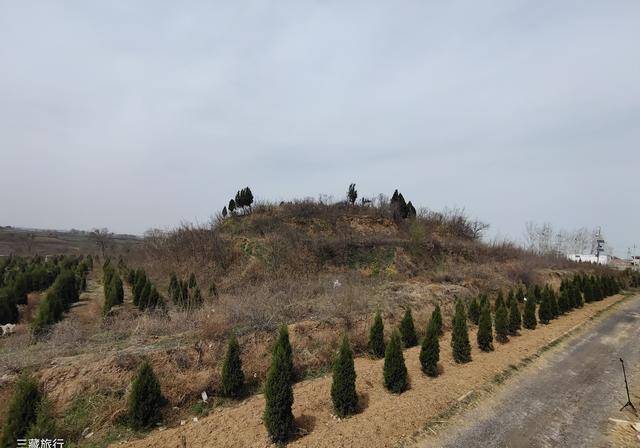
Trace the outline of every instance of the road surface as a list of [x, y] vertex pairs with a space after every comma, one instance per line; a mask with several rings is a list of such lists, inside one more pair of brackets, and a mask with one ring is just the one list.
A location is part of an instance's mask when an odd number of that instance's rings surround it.
[[604, 437], [609, 417], [628, 418], [629, 414], [618, 411], [627, 400], [619, 357], [623, 358], [630, 382], [640, 381], [640, 296], [633, 296], [609, 311], [586, 330], [570, 338], [543, 356], [490, 399], [476, 407], [461, 413], [437, 439], [426, 440], [420, 447], [511, 447], [603, 447], [608, 445]]

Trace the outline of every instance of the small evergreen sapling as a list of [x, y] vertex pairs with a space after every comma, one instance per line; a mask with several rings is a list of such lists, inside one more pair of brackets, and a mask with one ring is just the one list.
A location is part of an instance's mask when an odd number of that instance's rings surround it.
[[378, 309], [374, 317], [374, 322], [370, 330], [369, 345], [369, 350], [371, 354], [377, 358], [382, 358], [385, 354], [384, 327], [384, 325], [380, 311]]
[[146, 360], [140, 367], [132, 384], [127, 406], [129, 422], [133, 428], [138, 429], [148, 428], [161, 421], [161, 408], [167, 402], [161, 393], [160, 385], [150, 363]]
[[501, 305], [496, 311], [495, 318], [495, 324], [496, 340], [502, 343], [508, 342], [508, 337], [509, 331], [507, 310], [505, 305]]
[[468, 312], [470, 321], [476, 325], [479, 325], [480, 316], [481, 312], [481, 309], [479, 304], [477, 298], [474, 297], [471, 301], [469, 305], [469, 310]]
[[471, 348], [469, 340], [466, 314], [464, 310], [464, 307], [460, 301], [457, 301], [455, 313], [452, 324], [453, 330], [451, 343], [453, 351], [453, 357], [456, 363], [466, 363], [471, 361]]
[[287, 327], [283, 325], [280, 329], [278, 338], [272, 352], [272, 359], [265, 383], [265, 408], [263, 420], [272, 441], [278, 443], [286, 442], [294, 428], [294, 421], [292, 411], [292, 406], [294, 399], [292, 386], [293, 380], [293, 356]]
[[537, 324], [536, 313], [536, 306], [535, 301], [533, 297], [530, 297], [526, 299], [523, 315], [523, 324], [524, 328], [532, 330], [536, 328]]
[[422, 370], [425, 374], [431, 377], [435, 377], [438, 376], [439, 348], [439, 337], [438, 330], [433, 319], [431, 319], [427, 328], [426, 334], [422, 342], [419, 358]]
[[402, 351], [401, 339], [398, 332], [394, 331], [386, 348], [383, 372], [385, 388], [391, 392], [399, 394], [405, 391], [408, 387], [408, 375]]
[[505, 305], [503, 293], [502, 291], [499, 291], [496, 298], [495, 303], [494, 309], [496, 312], [498, 308]]
[[240, 347], [236, 338], [233, 334], [229, 340], [227, 350], [224, 361], [222, 371], [222, 392], [224, 396], [231, 398], [240, 398], [244, 391], [244, 382], [245, 378], [242, 368], [242, 363], [240, 355]]
[[0, 435], [0, 447], [13, 447], [17, 446], [17, 439], [21, 439], [25, 437], [30, 428], [36, 421], [38, 408], [42, 399], [37, 382], [29, 376], [23, 375], [16, 384], [14, 393], [9, 403], [3, 429]]
[[436, 304], [434, 311], [432, 313], [431, 320], [432, 320], [435, 327], [439, 336], [442, 336], [444, 332], [443, 329], [443, 321], [441, 312], [439, 304]]
[[417, 334], [416, 333], [414, 323], [412, 316], [411, 309], [407, 308], [404, 315], [399, 328], [402, 341], [404, 347], [408, 348], [416, 346], [418, 342]]
[[494, 350], [493, 343], [493, 337], [492, 320], [490, 311], [489, 306], [485, 305], [482, 309], [479, 321], [478, 331], [477, 336], [477, 340], [478, 346], [481, 350], [486, 352]]
[[57, 429], [51, 409], [53, 408], [53, 404], [45, 397], [43, 397], [36, 410], [36, 420], [30, 427], [25, 437], [27, 439], [46, 439], [54, 437], [57, 433]]
[[355, 381], [356, 377], [353, 356], [347, 336], [345, 335], [333, 364], [333, 374], [331, 392], [331, 396], [335, 412], [340, 417], [345, 417], [354, 414], [357, 410], [358, 400]]
[[538, 319], [540, 323], [547, 325], [551, 319], [551, 313], [549, 299], [547, 295], [544, 293], [540, 299], [540, 304], [538, 310]]
[[517, 301], [514, 296], [513, 300], [511, 300], [509, 312], [508, 321], [509, 334], [514, 336], [517, 335], [521, 328], [521, 316], [518, 305]]

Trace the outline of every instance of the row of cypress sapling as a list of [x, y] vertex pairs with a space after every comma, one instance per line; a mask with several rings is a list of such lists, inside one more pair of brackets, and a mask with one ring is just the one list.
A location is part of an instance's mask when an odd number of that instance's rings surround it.
[[[275, 442], [285, 442], [295, 430], [292, 409], [294, 399], [292, 386], [294, 378], [292, 349], [289, 339], [287, 327], [282, 326], [272, 352], [272, 358], [265, 385], [265, 407], [263, 419], [270, 437]], [[388, 345], [384, 340], [384, 325], [380, 311], [376, 312], [370, 332], [369, 349], [373, 356], [385, 358], [383, 372], [384, 386], [393, 393], [402, 393], [408, 386], [408, 377], [403, 355], [402, 348], [416, 345], [417, 339], [411, 311], [407, 310], [397, 330], [393, 331]], [[357, 412], [357, 395], [355, 385], [356, 375], [353, 356], [347, 337], [344, 335], [333, 364], [333, 378], [331, 393], [334, 410], [338, 416], [345, 417]], [[498, 340], [507, 340], [509, 335], [517, 334], [523, 321], [525, 326], [535, 328], [535, 299], [528, 300], [534, 307], [525, 305], [524, 317], [520, 316], [518, 305], [518, 293], [509, 295], [506, 304], [501, 294], [496, 301], [496, 336]], [[421, 345], [420, 361], [423, 372], [430, 376], [438, 376], [437, 364], [439, 360], [439, 337], [442, 333], [442, 318], [439, 307], [435, 307]], [[237, 398], [243, 389], [244, 377], [242, 371], [239, 346], [236, 339], [231, 337], [223, 366], [222, 393]], [[454, 360], [459, 363], [471, 362], [471, 348], [468, 337], [467, 318], [464, 305], [458, 300], [453, 321], [452, 347]], [[480, 298], [478, 323], [485, 331], [479, 331], [479, 347], [486, 351], [493, 349], [493, 338], [491, 328], [491, 312], [488, 300]], [[547, 288], [545, 294], [552, 290]]]
[[[493, 351], [493, 323], [495, 323], [495, 339], [502, 343], [507, 343], [509, 336], [516, 336], [521, 328], [535, 329], [537, 325], [536, 312], [536, 303], [540, 304], [538, 311], [538, 317], [541, 323], [546, 324], [553, 319], [576, 308], [582, 307], [584, 303], [582, 289], [585, 284], [588, 291], [590, 283], [599, 282], [607, 287], [604, 294], [611, 295], [620, 291], [620, 285], [613, 276], [592, 277], [575, 275], [572, 279], [564, 279], [557, 294], [549, 285], [545, 285], [542, 289], [538, 286], [531, 288], [526, 299], [523, 288], [519, 287], [516, 292], [510, 291], [505, 304], [503, 293], [498, 293], [495, 303], [495, 319], [492, 321], [490, 308], [485, 296], [481, 296], [480, 301], [473, 299], [469, 305], [469, 319], [478, 325], [477, 342], [480, 349], [484, 351]], [[524, 309], [521, 316], [518, 301], [525, 301]]]
[[186, 310], [191, 310], [200, 307], [203, 303], [203, 297], [197, 282], [195, 274], [191, 273], [188, 280], [179, 279], [175, 273], [171, 273], [170, 280], [168, 289], [168, 293], [175, 305]]
[[110, 259], [107, 259], [103, 265], [103, 281], [104, 297], [103, 314], [108, 314], [112, 307], [124, 303], [124, 290], [122, 281], [118, 272], [112, 265]]
[[133, 303], [140, 311], [159, 309], [164, 310], [166, 307], [163, 297], [159, 293], [156, 287], [147, 275], [143, 268], [129, 270], [127, 276], [127, 282], [130, 284], [133, 298]]
[[13, 256], [0, 260], [0, 324], [17, 323], [19, 319], [18, 305], [27, 305], [27, 293], [34, 291], [43, 291], [51, 286], [63, 268], [74, 269], [78, 278], [80, 290], [84, 290], [86, 286], [86, 275], [91, 258], [58, 256], [45, 259], [39, 255], [29, 259]]
[[[293, 365], [293, 355], [287, 328], [282, 326], [272, 352], [272, 359], [265, 385], [265, 407], [263, 419], [271, 439], [275, 442], [285, 442], [295, 430], [292, 411], [294, 370]], [[417, 345], [417, 338], [411, 312], [407, 309], [398, 330], [393, 331], [389, 344], [384, 345], [384, 326], [380, 312], [376, 313], [370, 334], [369, 347], [375, 357], [384, 352], [384, 385], [392, 393], [402, 393], [408, 386], [408, 376], [401, 348]], [[160, 409], [167, 402], [161, 393], [160, 385], [149, 362], [145, 362], [139, 369], [133, 382], [127, 404], [129, 423], [136, 428], [149, 428], [161, 419]], [[357, 412], [356, 375], [353, 356], [347, 337], [344, 336], [333, 364], [333, 378], [331, 393], [334, 410], [338, 416], [345, 417]], [[244, 392], [244, 377], [238, 340], [231, 336], [222, 369], [222, 395], [238, 399]], [[439, 360], [439, 337], [442, 333], [442, 317], [438, 306], [433, 312], [421, 345], [420, 361], [423, 372], [430, 376], [438, 376], [437, 364]], [[517, 295], [510, 295], [506, 304], [499, 294], [496, 303], [496, 336], [498, 340], [518, 333], [520, 316], [517, 306]], [[452, 345], [454, 360], [460, 364], [471, 360], [465, 309], [462, 301], [457, 301], [453, 321]], [[493, 350], [493, 337], [491, 329], [491, 314], [488, 300], [480, 298], [478, 345], [484, 351]], [[525, 304], [524, 327], [535, 327], [535, 313], [532, 317], [531, 309], [535, 311], [535, 297], [526, 302], [534, 304], [533, 308]], [[29, 424], [10, 424], [11, 429], [18, 426], [25, 431]], [[551, 288], [545, 288], [542, 292], [542, 300], [552, 292]], [[571, 286], [561, 287], [569, 298]], [[45, 414], [41, 426], [49, 424]], [[22, 398], [19, 403], [31, 403], [31, 400]]]
[[74, 262], [65, 262], [59, 274], [54, 282], [47, 292], [45, 296], [40, 302], [36, 311], [35, 317], [31, 324], [32, 332], [36, 335], [41, 335], [45, 333], [51, 325], [61, 320], [65, 312], [69, 310], [72, 304], [79, 300], [80, 293], [86, 285], [86, 277], [88, 270], [88, 265], [79, 263], [77, 258]]

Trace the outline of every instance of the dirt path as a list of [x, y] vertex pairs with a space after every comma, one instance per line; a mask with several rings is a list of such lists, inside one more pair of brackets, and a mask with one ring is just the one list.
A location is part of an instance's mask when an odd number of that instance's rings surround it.
[[447, 433], [418, 445], [422, 448], [431, 447], [592, 447], [611, 446], [604, 436], [610, 418], [627, 419], [634, 416], [619, 409], [627, 401], [619, 357], [624, 358], [630, 381], [640, 381], [640, 297], [636, 296], [596, 322], [589, 331], [568, 339], [512, 381], [493, 398], [462, 414], [453, 421]]
[[[404, 352], [411, 383], [411, 389], [399, 396], [389, 394], [382, 385], [382, 360], [356, 359], [357, 388], [361, 398], [362, 412], [348, 419], [338, 420], [332, 416], [330, 397], [331, 376], [302, 382], [294, 386], [295, 401], [293, 409], [297, 424], [305, 434], [290, 443], [289, 447], [390, 447], [409, 444], [424, 438], [424, 425], [455, 405], [461, 396], [492, 383], [496, 375], [527, 358], [533, 358], [540, 349], [576, 326], [585, 322], [605, 309], [621, 300], [623, 296], [615, 296], [586, 306], [533, 331], [523, 330], [523, 334], [504, 345], [498, 344], [494, 353], [482, 353], [475, 346], [475, 331], [471, 331], [473, 363], [456, 365], [451, 358], [450, 333], [445, 334], [441, 341], [441, 365], [444, 373], [434, 380], [421, 374], [418, 357], [420, 348], [409, 349]], [[182, 447], [181, 438], [185, 438], [186, 446], [264, 447], [269, 445], [261, 419], [264, 406], [263, 395], [257, 395], [234, 405], [218, 407], [207, 417], [195, 422], [189, 421], [183, 426], [152, 432], [144, 439], [132, 441], [126, 446], [135, 447]]]

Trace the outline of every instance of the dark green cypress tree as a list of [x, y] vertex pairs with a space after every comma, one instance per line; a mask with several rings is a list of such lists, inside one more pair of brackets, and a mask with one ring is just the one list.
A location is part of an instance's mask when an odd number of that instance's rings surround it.
[[499, 291], [496, 297], [494, 308], [495, 312], [500, 306], [504, 306], [505, 305], [503, 293], [502, 291]]
[[136, 429], [141, 429], [148, 428], [156, 423], [161, 421], [161, 408], [166, 403], [166, 399], [162, 396], [160, 386], [152, 367], [147, 360], [139, 368], [131, 386], [131, 390], [128, 398], [127, 407], [128, 418], [131, 426]]
[[481, 312], [481, 309], [479, 304], [477, 298], [474, 297], [471, 301], [468, 308], [468, 313], [470, 321], [476, 325], [479, 325], [480, 316]]
[[521, 283], [518, 287], [516, 294], [516, 299], [519, 301], [517, 302], [523, 303], [524, 301], [525, 293], [522, 285]]
[[418, 342], [417, 334], [416, 333], [414, 323], [412, 316], [411, 309], [407, 308], [405, 312], [404, 316], [400, 324], [399, 328], [403, 346], [407, 348], [416, 346]]
[[517, 301], [515, 297], [511, 300], [508, 319], [509, 334], [514, 336], [517, 335], [521, 328], [521, 316], [518, 305]]
[[509, 290], [509, 292], [507, 296], [507, 299], [505, 304], [509, 310], [511, 307], [511, 303], [516, 300], [515, 297], [513, 290]]
[[0, 435], [0, 447], [17, 447], [17, 439], [24, 439], [30, 427], [36, 422], [37, 416], [37, 411], [42, 398], [36, 380], [23, 374], [18, 380], [16, 384], [13, 396], [9, 403], [3, 429]]
[[193, 309], [198, 308], [202, 305], [203, 301], [203, 299], [200, 288], [196, 286], [196, 287], [192, 289], [190, 304], [190, 307]]
[[444, 332], [443, 329], [443, 321], [441, 312], [439, 304], [436, 304], [434, 311], [433, 310], [431, 318], [433, 321], [434, 325], [437, 330], [439, 336], [442, 336]]
[[569, 305], [568, 301], [567, 290], [566, 289], [562, 289], [559, 294], [558, 299], [558, 310], [560, 314], [563, 314], [569, 311]]
[[384, 325], [380, 311], [378, 309], [374, 317], [374, 322], [370, 330], [369, 343], [369, 350], [371, 354], [377, 358], [381, 358], [384, 356], [385, 352], [384, 329]]
[[147, 280], [139, 295], [138, 303], [138, 307], [140, 310], [144, 310], [148, 307], [151, 294], [152, 290], [152, 286], [151, 282], [147, 279]]
[[197, 283], [196, 278], [194, 273], [191, 273], [189, 278], [189, 282], [188, 284], [189, 288], [195, 288], [197, 287]]
[[178, 281], [177, 276], [175, 272], [172, 272], [170, 276], [170, 280], [168, 289], [168, 293], [169, 297], [171, 297], [175, 304], [175, 294], [178, 287]]
[[236, 337], [232, 335], [229, 340], [227, 350], [222, 369], [222, 394], [227, 397], [232, 398], [240, 398], [244, 391], [244, 374], [242, 368], [242, 363], [240, 355], [240, 347]]
[[140, 295], [145, 287], [147, 282], [146, 275], [143, 271], [139, 270], [137, 275], [136, 280], [132, 288], [133, 302], [134, 305], [139, 307]]
[[547, 295], [544, 293], [540, 299], [540, 305], [538, 309], [538, 319], [540, 323], [547, 325], [551, 319], [551, 313], [549, 299]]
[[486, 294], [482, 293], [484, 294], [480, 294], [479, 305], [480, 312], [484, 307], [485, 306], [490, 306], [489, 300]]
[[495, 324], [496, 340], [499, 342], [504, 343], [508, 342], [508, 336], [509, 332], [508, 323], [508, 315], [507, 310], [505, 305], [501, 305], [496, 311], [495, 318]]
[[535, 297], [536, 301], [536, 303], [539, 303], [541, 301], [542, 297], [542, 292], [540, 286], [536, 284], [533, 288], [533, 297]]
[[333, 373], [331, 390], [331, 394], [334, 410], [339, 417], [345, 417], [353, 414], [357, 411], [358, 401], [356, 390], [356, 375], [353, 356], [346, 334], [342, 340], [342, 342], [333, 364]]
[[585, 305], [584, 304], [583, 298], [578, 285], [574, 284], [572, 284], [569, 289], [570, 293], [571, 301], [572, 299], [574, 308], [581, 308]]
[[464, 310], [464, 307], [459, 300], [457, 303], [452, 325], [453, 330], [451, 343], [453, 351], [453, 357], [456, 363], [465, 363], [471, 361], [471, 346], [469, 341], [466, 314]]
[[482, 308], [478, 326], [477, 339], [478, 346], [481, 350], [486, 352], [494, 350], [493, 343], [493, 337], [492, 322], [490, 310], [488, 304]]
[[536, 312], [536, 306], [535, 301], [533, 297], [530, 297], [526, 299], [523, 316], [523, 324], [524, 328], [529, 329], [535, 329], [537, 325]]
[[551, 318], [553, 319], [557, 318], [560, 314], [560, 309], [558, 305], [557, 295], [556, 294], [554, 290], [549, 286], [548, 289], [548, 294], [551, 312]]
[[281, 443], [286, 441], [294, 429], [294, 421], [292, 411], [292, 406], [294, 399], [292, 386], [293, 378], [293, 360], [292, 351], [286, 326], [281, 326], [278, 339], [273, 349], [271, 365], [268, 371], [265, 386], [265, 408], [263, 420], [272, 442]]
[[422, 370], [425, 374], [431, 377], [435, 377], [438, 376], [438, 367], [437, 365], [439, 361], [439, 333], [433, 318], [429, 322], [427, 329], [426, 334], [422, 342], [419, 358]]
[[52, 412], [53, 404], [45, 397], [43, 397], [36, 410], [36, 420], [30, 427], [25, 437], [27, 439], [47, 439], [54, 438], [58, 433], [58, 432]]
[[585, 302], [589, 303], [594, 301], [594, 296], [593, 283], [591, 277], [586, 277], [584, 281], [584, 287], [583, 285], [584, 292], [584, 296]]
[[0, 289], [0, 324], [17, 323], [19, 319], [19, 311], [17, 306], [13, 298], [12, 293], [9, 287], [4, 287]]
[[398, 332], [394, 331], [386, 348], [385, 355], [383, 372], [385, 388], [391, 392], [399, 394], [405, 391], [408, 387], [408, 375], [402, 351], [401, 339]]

